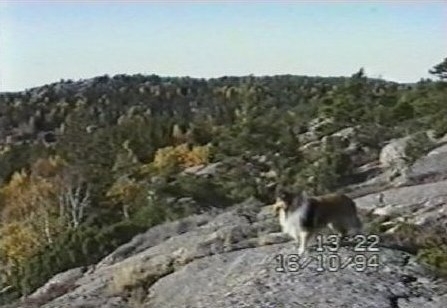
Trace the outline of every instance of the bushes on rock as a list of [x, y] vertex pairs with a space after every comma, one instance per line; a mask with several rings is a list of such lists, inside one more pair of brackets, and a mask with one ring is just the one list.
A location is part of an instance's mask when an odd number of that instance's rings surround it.
[[[370, 215], [365, 216], [364, 220], [368, 221], [366, 230], [371, 234], [379, 234], [381, 237], [381, 242], [385, 244], [390, 245], [407, 252], [416, 255], [418, 260], [423, 264], [427, 265], [433, 269], [439, 274], [447, 277], [447, 234], [445, 228], [440, 225], [424, 226], [425, 227], [400, 222], [396, 224], [390, 224], [386, 227], [385, 222], [390, 222], [392, 217], [386, 216]], [[390, 229], [392, 226], [392, 232]]]
[[415, 134], [408, 142], [405, 148], [405, 157], [407, 164], [411, 164], [415, 162], [419, 158], [426, 154], [432, 148], [434, 144], [427, 135], [426, 131]]
[[146, 228], [137, 224], [130, 222], [121, 222], [102, 229], [98, 229], [93, 227], [82, 227], [78, 229], [67, 232], [59, 236], [53, 245], [43, 248], [33, 256], [29, 258], [13, 271], [6, 281], [10, 285], [22, 295], [27, 295], [43, 284], [54, 275], [58, 273], [75, 267], [84, 266], [98, 262], [101, 258], [110, 253], [120, 245], [130, 240], [133, 236], [146, 230]]

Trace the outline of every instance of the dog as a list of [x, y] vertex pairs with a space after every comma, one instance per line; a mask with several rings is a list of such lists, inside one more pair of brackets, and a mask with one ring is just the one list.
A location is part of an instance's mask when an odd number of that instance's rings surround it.
[[275, 216], [279, 216], [279, 222], [283, 232], [291, 236], [299, 245], [298, 254], [302, 255], [305, 251], [307, 247], [307, 243], [316, 232], [326, 227], [326, 226], [335, 231], [341, 236], [356, 234], [362, 233], [362, 223], [358, 216], [355, 202], [346, 195], [333, 193], [317, 197], [309, 197], [305, 192], [295, 193], [282, 189], [278, 189], [275, 194], [276, 198], [273, 208]]

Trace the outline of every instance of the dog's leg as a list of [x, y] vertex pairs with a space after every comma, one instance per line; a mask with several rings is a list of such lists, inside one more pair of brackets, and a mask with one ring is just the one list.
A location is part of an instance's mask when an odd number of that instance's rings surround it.
[[335, 230], [337, 231], [337, 235], [341, 237], [343, 237], [347, 235], [347, 232], [348, 230], [343, 223], [336, 223], [334, 226]]
[[300, 231], [299, 234], [299, 245], [298, 254], [301, 255], [305, 252], [307, 245], [308, 240], [310, 235], [310, 232], [308, 231]]
[[334, 234], [340, 235], [340, 230], [338, 230], [338, 228], [333, 224], [335, 223], [330, 222], [332, 223], [328, 223], [327, 225], [331, 230], [333, 233]]
[[353, 226], [352, 228], [354, 233], [357, 234], [365, 235], [365, 231], [363, 227], [363, 225], [361, 221], [358, 217], [355, 217], [353, 220]]
[[346, 222], [346, 224], [348, 227], [348, 229], [346, 233], [351, 237], [357, 235], [365, 235], [364, 232], [362, 224], [358, 217], [354, 217], [352, 218]]
[[295, 244], [297, 249], [299, 249], [299, 245], [300, 241], [299, 238], [299, 231], [297, 230], [293, 230], [295, 231], [291, 233], [291, 235], [294, 240], [294, 244]]

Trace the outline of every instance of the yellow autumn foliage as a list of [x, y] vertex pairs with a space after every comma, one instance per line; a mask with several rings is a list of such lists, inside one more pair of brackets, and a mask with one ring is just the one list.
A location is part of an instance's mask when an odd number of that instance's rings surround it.
[[58, 175], [65, 163], [58, 156], [46, 159], [38, 159], [31, 167], [31, 172], [27, 172], [23, 170], [15, 172], [8, 183], [4, 184], [0, 189], [0, 267], [10, 268], [28, 258], [41, 248], [45, 244], [50, 243], [53, 236], [61, 231], [63, 223], [59, 218], [58, 179]]
[[132, 179], [127, 178], [123, 178], [116, 181], [108, 191], [106, 195], [118, 201], [128, 203], [135, 199], [137, 195], [141, 192], [143, 186]]
[[49, 210], [49, 208], [57, 203], [57, 199], [56, 194], [58, 182], [57, 175], [61, 170], [65, 163], [60, 157], [57, 156], [46, 159], [38, 159], [31, 167], [31, 172], [27, 172], [23, 169], [14, 173], [11, 177], [10, 181], [0, 188], [0, 195], [1, 199], [0, 208], [0, 220], [3, 222], [24, 221], [30, 217], [36, 212], [43, 210], [41, 209]]
[[177, 158], [177, 152], [174, 147], [170, 146], [164, 148], [158, 149], [155, 155], [153, 163], [154, 167], [161, 170], [170, 168], [171, 167], [175, 167], [177, 164], [178, 159]]
[[23, 186], [27, 182], [29, 178], [28, 175], [24, 169], [21, 170], [13, 173], [9, 182], [6, 187], [6, 189], [12, 189], [10, 190], [17, 189], [18, 189]]
[[153, 163], [154, 167], [161, 170], [173, 167], [185, 168], [202, 164], [205, 164], [209, 162], [210, 154], [210, 145], [200, 146], [195, 146], [190, 149], [187, 144], [182, 144], [174, 147], [170, 146], [157, 150]]
[[47, 179], [30, 176], [23, 170], [13, 174], [10, 181], [0, 189], [0, 193], [2, 202], [2, 206], [0, 209], [0, 217], [3, 222], [24, 221], [34, 213], [44, 209], [48, 210], [48, 206], [55, 204], [56, 200], [55, 195], [55, 187], [53, 183]]
[[34, 230], [24, 223], [16, 222], [3, 225], [0, 229], [0, 254], [5, 261], [5, 263], [9, 265], [23, 262], [25, 260], [34, 254], [40, 248], [44, 241]]
[[181, 166], [185, 167], [189, 167], [207, 163], [209, 162], [210, 154], [210, 146], [197, 146], [192, 148], [193, 149], [188, 152], [187, 152], [183, 158]]

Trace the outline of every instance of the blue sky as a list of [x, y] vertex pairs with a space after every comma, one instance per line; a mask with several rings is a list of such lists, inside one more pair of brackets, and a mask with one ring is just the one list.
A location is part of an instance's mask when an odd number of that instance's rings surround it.
[[360, 3], [350, 2], [307, 2], [259, 3], [191, 2], [181, 1], [165, 3], [140, 1], [129, 4], [122, 3], [88, 2], [55, 3], [31, 1], [18, 2], [0, 0], [0, 91], [16, 91], [57, 81], [62, 78], [74, 80], [108, 74], [157, 74], [163, 76], [215, 77], [227, 75], [262, 75], [285, 74], [332, 76], [350, 75], [363, 66], [368, 76], [404, 82], [412, 82], [428, 77], [427, 70], [447, 57], [447, 1], [393, 2], [389, 1]]

